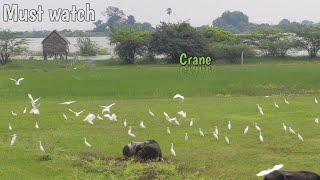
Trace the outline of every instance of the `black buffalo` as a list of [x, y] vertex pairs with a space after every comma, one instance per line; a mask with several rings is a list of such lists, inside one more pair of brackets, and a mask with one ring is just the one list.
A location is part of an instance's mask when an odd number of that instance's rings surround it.
[[303, 171], [292, 172], [286, 171], [274, 171], [264, 177], [264, 180], [320, 180], [320, 176], [315, 173], [311, 172]]
[[162, 155], [160, 147], [158, 143], [154, 140], [146, 140], [148, 141], [136, 142], [132, 142], [128, 144], [123, 147], [123, 154], [125, 158], [129, 158], [133, 157], [140, 161], [163, 160], [162, 159]]

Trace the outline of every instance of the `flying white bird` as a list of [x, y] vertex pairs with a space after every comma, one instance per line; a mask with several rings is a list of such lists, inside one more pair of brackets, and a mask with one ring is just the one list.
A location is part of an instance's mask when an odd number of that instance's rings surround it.
[[231, 125], [231, 121], [228, 121], [228, 126], [227, 127], [230, 131], [232, 126]]
[[284, 99], [285, 104], [290, 104], [288, 100], [285, 98]]
[[318, 101], [316, 97], [315, 98], [314, 100], [317, 105], [318, 103]]
[[99, 106], [104, 109], [102, 109], [102, 114], [107, 113], [105, 112], [110, 113], [110, 111], [111, 107], [115, 105], [115, 103], [112, 103], [112, 104], [104, 106]]
[[14, 145], [14, 144], [16, 140], [17, 136], [18, 135], [14, 134], [10, 136], [13, 137], [11, 139], [10, 146]]
[[170, 122], [171, 123], [177, 121], [177, 118], [175, 117], [171, 118], [166, 112], [162, 113], [164, 114], [166, 120]]
[[82, 121], [87, 121], [89, 123], [93, 125], [93, 121], [95, 120], [96, 116], [93, 114], [88, 114], [84, 120]]
[[262, 115], [264, 115], [263, 109], [258, 103], [257, 105], [260, 115], [264, 116]]
[[149, 108], [149, 114], [154, 117], [155, 115]]
[[12, 111], [11, 112], [12, 117], [13, 116], [17, 116], [17, 113], [16, 113]]
[[289, 132], [295, 135], [296, 135], [296, 133], [290, 126], [289, 128]]
[[[213, 132], [217, 135], [219, 135], [219, 131], [217, 126], [215, 126], [215, 131]], [[231, 127], [231, 125], [229, 126]], [[230, 129], [231, 129], [232, 128], [230, 128]]]
[[199, 128], [199, 132], [200, 136], [204, 137], [205, 136], [204, 133], [201, 128]]
[[180, 99], [182, 102], [184, 100], [184, 96], [180, 95], [181, 94], [177, 94], [175, 95], [174, 95], [173, 99]]
[[117, 121], [117, 115], [113, 113], [112, 115], [108, 114], [106, 114], [103, 116], [107, 118], [111, 121]]
[[189, 123], [189, 126], [192, 127], [194, 122], [192, 117]]
[[257, 174], [255, 174], [259, 177], [265, 176], [269, 174], [274, 171], [279, 170], [283, 167], [283, 164], [278, 164], [280, 165], [275, 165], [273, 168], [265, 170], [263, 170]]
[[319, 124], [319, 119], [317, 118], [315, 118], [315, 123], [318, 124]]
[[73, 113], [74, 113], [76, 117], [79, 117], [81, 113], [82, 113], [86, 110], [79, 111], [81, 112], [76, 112], [71, 109], [68, 110]]
[[61, 105], [69, 105], [75, 103], [77, 101], [65, 101], [67, 102], [58, 103]]
[[65, 120], [68, 120], [68, 118], [64, 112], [62, 115]]
[[264, 142], [264, 139], [260, 130], [259, 139], [261, 142]]
[[171, 131], [169, 127], [167, 127], [166, 132], [167, 130], [167, 134], [171, 134]]
[[249, 126], [246, 126], [246, 127], [243, 132], [244, 135], [245, 133], [245, 136], [248, 132], [249, 128]]
[[39, 129], [39, 126], [37, 122], [35, 124], [35, 128], [38, 129]]
[[297, 135], [300, 141], [304, 141], [303, 137], [298, 133], [298, 135]]
[[279, 109], [279, 105], [275, 102], [274, 101], [274, 106], [278, 109]]
[[98, 120], [103, 120], [103, 119], [100, 115], [99, 113], [96, 117]]
[[176, 153], [173, 147], [173, 143], [171, 143], [171, 149], [170, 149], [172, 156], [176, 156]]
[[189, 138], [187, 133], [185, 133], [185, 135], [184, 140], [187, 141], [188, 141]]
[[187, 114], [187, 113], [183, 111], [179, 111], [178, 114], [179, 115], [185, 118]]
[[128, 131], [128, 135], [132, 137], [136, 137], [135, 134], [132, 133], [132, 127], [130, 126]]
[[227, 144], [230, 144], [230, 141], [228, 137], [226, 136], [225, 135], [225, 140]]
[[9, 123], [8, 127], [9, 131], [12, 131], [13, 128], [12, 127], [10, 123]]
[[45, 150], [43, 146], [41, 141], [39, 141], [39, 147], [40, 151], [45, 152]]
[[141, 121], [139, 125], [141, 128], [145, 129], [147, 127], [145, 126], [143, 121]]
[[261, 131], [261, 128], [257, 125], [259, 124], [255, 123], [255, 127], [257, 131]]
[[11, 78], [9, 79], [15, 82], [15, 85], [19, 86], [21, 81], [25, 79], [24, 78], [20, 78], [16, 80], [16, 79]]
[[24, 115], [27, 111], [27, 107], [25, 107], [23, 111], [23, 113]]
[[33, 98], [31, 94], [28, 94], [28, 98], [29, 98], [32, 105], [34, 106], [36, 102], [40, 99], [40, 97], [36, 99]]
[[126, 119], [123, 123], [123, 126], [126, 127], [127, 127], [127, 123]]
[[85, 136], [84, 138], [84, 142], [87, 147], [91, 147], [91, 145], [87, 140]]
[[283, 123], [282, 122], [283, 130], [286, 131], [287, 131], [287, 126]]
[[214, 131], [213, 133], [213, 137], [217, 140], [219, 139], [218, 133], [217, 135]]

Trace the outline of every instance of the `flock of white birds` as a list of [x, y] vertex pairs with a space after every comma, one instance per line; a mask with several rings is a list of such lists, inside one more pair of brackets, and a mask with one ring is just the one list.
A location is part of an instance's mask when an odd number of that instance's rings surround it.
[[[109, 104], [111, 105], [100, 106], [101, 110], [101, 114], [96, 115], [92, 113], [90, 113], [85, 117], [83, 121], [93, 125], [96, 120], [102, 120], [105, 118], [111, 121], [118, 121], [118, 117], [115, 113], [111, 113], [111, 109], [116, 103]], [[27, 94], [31, 104], [30, 114], [37, 115], [41, 114], [39, 109], [40, 103], [39, 103], [40, 98], [34, 98], [31, 94]], [[297, 136], [298, 140], [304, 141], [302, 135], [294, 130], [291, 126], [287, 126], [284, 122], [282, 124], [283, 131], [289, 132], [291, 134]], [[181, 125], [177, 117], [171, 116], [167, 113], [163, 111], [164, 118], [165, 120], [178, 126]], [[136, 136], [133, 131], [132, 126], [128, 126], [127, 119], [123, 121], [123, 126], [128, 129], [127, 133], [129, 137], [135, 138]], [[264, 139], [261, 126], [260, 128], [258, 124], [259, 123], [255, 123], [255, 128], [259, 134], [258, 138], [261, 143], [263, 143]], [[180, 94], [173, 95], [173, 100], [178, 100], [182, 105], [185, 99], [185, 97]], [[272, 170], [279, 169], [284, 165], [276, 165], [274, 168], [263, 171], [256, 176], [265, 175]], [[215, 140], [219, 140], [219, 130], [217, 126], [215, 126], [212, 135]], [[67, 109], [71, 112], [77, 117], [79, 117], [86, 110], [82, 110], [78, 112], [71, 109]], [[13, 134], [11, 137], [10, 146], [13, 146], [15, 143], [17, 138], [17, 134]], [[15, 85], [20, 86], [20, 85], [24, 78], [15, 79], [11, 78], [10, 80], [14, 81]], [[263, 107], [259, 104], [257, 104], [258, 111], [261, 116], [264, 116], [264, 112]], [[172, 156], [177, 156], [176, 152], [174, 149], [174, 145], [175, 144], [171, 143], [170, 150]], [[177, 113], [180, 117], [186, 118], [188, 113], [182, 110]], [[66, 101], [58, 104], [62, 105], [70, 105], [77, 102], [75, 101]], [[41, 141], [37, 141], [39, 142], [39, 150], [42, 152], [46, 152], [44, 147]], [[88, 141], [86, 137], [84, 137], [84, 145], [88, 147], [93, 147]], [[224, 139], [226, 144], [230, 144], [231, 142], [229, 137], [225, 135]], [[201, 127], [199, 128], [199, 135], [202, 137], [206, 136]], [[249, 130], [249, 125], [244, 128], [243, 133], [244, 135], [248, 134]], [[227, 127], [228, 131], [232, 129], [232, 125], [231, 121], [228, 121]], [[143, 121], [138, 124], [143, 129], [147, 128]], [[189, 124], [190, 127], [194, 126], [194, 120], [195, 119], [191, 118]], [[148, 112], [150, 116], [155, 117], [155, 114], [149, 108]], [[13, 127], [9, 121], [8, 131], [13, 131]], [[188, 133], [185, 133], [184, 141], [188, 141], [189, 139]], [[169, 127], [166, 127], [167, 134], [171, 134], [171, 131]], [[288, 100], [284, 97], [284, 103], [288, 105], [290, 104]], [[68, 119], [67, 115], [63, 113], [62, 116], [65, 120], [69, 120]], [[276, 101], [273, 106], [278, 109], [280, 108]], [[35, 128], [39, 130], [39, 126], [38, 122], [35, 122]], [[18, 114], [13, 111], [11, 111], [12, 116], [18, 116]], [[27, 114], [27, 107], [23, 109], [23, 114]], [[315, 117], [315, 123], [319, 125], [319, 119]], [[314, 101], [317, 105], [318, 103], [317, 97], [315, 98]], [[270, 96], [264, 96], [267, 98]]]

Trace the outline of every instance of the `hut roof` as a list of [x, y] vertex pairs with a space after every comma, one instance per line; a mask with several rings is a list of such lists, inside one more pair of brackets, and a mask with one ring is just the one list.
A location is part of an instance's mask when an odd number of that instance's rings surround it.
[[70, 42], [65, 38], [59, 34], [57, 30], [52, 31], [46, 38], [45, 37], [41, 43], [43, 44], [51, 35], [55, 33], [56, 34], [63, 40], [68, 44], [70, 44]]

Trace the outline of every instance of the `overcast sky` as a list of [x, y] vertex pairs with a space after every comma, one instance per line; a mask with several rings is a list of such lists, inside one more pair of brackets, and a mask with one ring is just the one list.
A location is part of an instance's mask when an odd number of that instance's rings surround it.
[[[55, 23], [49, 22], [47, 9], [59, 8], [70, 9], [72, 5], [77, 5], [78, 8], [84, 8], [86, 3], [90, 3], [92, 7], [96, 12], [96, 18], [100, 19], [104, 18], [101, 14], [104, 9], [108, 6], [115, 6], [120, 8], [128, 15], [130, 14], [135, 16], [138, 22], [149, 22], [155, 26], [161, 21], [167, 21], [167, 17], [165, 13], [166, 8], [171, 7], [173, 11], [171, 22], [182, 21], [190, 19], [190, 23], [196, 26], [207, 25], [211, 24], [213, 20], [221, 15], [224, 11], [229, 10], [233, 11], [238, 10], [243, 12], [249, 16], [249, 21], [255, 23], [262, 23], [277, 24], [281, 19], [286, 18], [293, 21], [311, 20], [315, 22], [320, 22], [320, 0], [1, 0], [0, 19], [0, 28], [10, 29], [16, 31], [32, 30], [73, 29], [78, 29], [85, 30], [93, 28], [92, 22], [64, 23], [63, 22]], [[3, 4], [11, 4], [16, 3], [22, 8], [36, 8], [38, 4], [42, 5], [45, 11], [44, 18], [42, 23], [27, 23], [23, 22], [17, 23], [9, 23], [3, 21]]]

